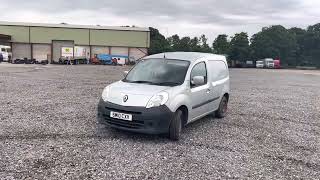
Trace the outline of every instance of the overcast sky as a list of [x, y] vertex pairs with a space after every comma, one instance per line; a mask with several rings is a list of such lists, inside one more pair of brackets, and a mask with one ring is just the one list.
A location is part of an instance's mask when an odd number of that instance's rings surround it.
[[217, 0], [54, 0], [50, 1], [30, 0], [0, 0], [0, 21], [36, 22], [39, 23], [58, 23], [65, 22], [71, 24], [120, 26], [121, 25], [134, 25], [144, 27], [152, 26], [157, 28], [166, 36], [174, 34], [178, 34], [181, 36], [200, 36], [200, 34], [206, 34], [211, 42], [218, 34], [224, 33], [231, 35], [242, 31], [247, 32], [251, 35], [259, 30], [263, 27], [275, 24], [280, 24], [289, 27], [297, 26], [305, 28], [306, 26], [320, 22], [320, 0]]

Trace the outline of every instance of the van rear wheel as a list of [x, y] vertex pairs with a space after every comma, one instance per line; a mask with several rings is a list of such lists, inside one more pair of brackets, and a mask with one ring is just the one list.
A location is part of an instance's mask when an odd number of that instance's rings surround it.
[[171, 140], [175, 140], [175, 141], [179, 140], [182, 129], [182, 116], [183, 114], [181, 110], [177, 110], [174, 115], [173, 119], [171, 121], [169, 129], [169, 137]]
[[228, 107], [228, 100], [226, 96], [223, 96], [219, 105], [219, 107], [217, 111], [215, 113], [216, 117], [220, 118], [224, 118], [226, 116]]

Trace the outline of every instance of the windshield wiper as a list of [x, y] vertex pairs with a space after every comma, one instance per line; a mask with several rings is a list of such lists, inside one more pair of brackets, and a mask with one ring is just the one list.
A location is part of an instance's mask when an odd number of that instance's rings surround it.
[[124, 80], [124, 82], [133, 83], [149, 84], [163, 86], [175, 86], [180, 85], [180, 83], [174, 82], [158, 82], [144, 81], [140, 80], [142, 81], [134, 81]]
[[126, 80], [125, 82], [134, 83], [148, 84], [153, 84], [153, 82], [147, 81], [130, 81]]
[[160, 82], [158, 83], [151, 83], [154, 85], [159, 85], [162, 86], [160, 85], [165, 86], [175, 86], [180, 85], [180, 83], [174, 82]]

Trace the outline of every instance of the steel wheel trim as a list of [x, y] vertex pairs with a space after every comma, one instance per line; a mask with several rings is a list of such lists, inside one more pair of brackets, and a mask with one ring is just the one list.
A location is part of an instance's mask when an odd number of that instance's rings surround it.
[[181, 133], [182, 129], [182, 113], [180, 113], [179, 118], [180, 123], [179, 124], [179, 128], [178, 126], [179, 130], [179, 133]]
[[222, 109], [221, 110], [224, 115], [226, 113], [228, 108], [227, 104], [227, 100], [225, 98], [222, 103]]

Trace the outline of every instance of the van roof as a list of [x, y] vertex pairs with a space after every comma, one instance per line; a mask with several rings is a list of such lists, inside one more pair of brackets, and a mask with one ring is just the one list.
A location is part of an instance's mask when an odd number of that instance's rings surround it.
[[142, 59], [159, 58], [163, 58], [165, 57], [167, 59], [175, 59], [184, 60], [188, 61], [193, 62], [201, 58], [206, 58], [209, 60], [221, 60], [225, 61], [226, 60], [225, 56], [221, 55], [218, 55], [209, 53], [191, 52], [166, 52], [164, 53], [156, 54], [148, 56]]

